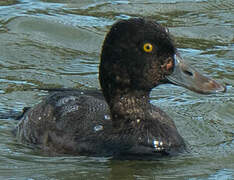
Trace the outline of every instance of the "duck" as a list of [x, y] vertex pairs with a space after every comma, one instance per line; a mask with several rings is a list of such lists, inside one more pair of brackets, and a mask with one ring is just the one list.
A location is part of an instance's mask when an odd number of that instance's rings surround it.
[[150, 93], [152, 89], [162, 84], [172, 84], [183, 87], [198, 93], [205, 94], [225, 92], [226, 87], [212, 79], [203, 75], [198, 72], [190, 65], [183, 60], [178, 51], [168, 29], [155, 21], [150, 19], [140, 18], [129, 18], [131, 19], [120, 20], [113, 24], [106, 36], [104, 40], [100, 56], [99, 73], [99, 79], [101, 90], [57, 89], [51, 89], [49, 95], [39, 103], [33, 107], [29, 107], [25, 108], [15, 129], [15, 133], [17, 138], [20, 142], [28, 144], [38, 148], [45, 152], [83, 156], [123, 158], [132, 158], [134, 159], [147, 157], [152, 158], [178, 154], [186, 151], [186, 145], [185, 141], [179, 133], [174, 122], [164, 111], [150, 103]]

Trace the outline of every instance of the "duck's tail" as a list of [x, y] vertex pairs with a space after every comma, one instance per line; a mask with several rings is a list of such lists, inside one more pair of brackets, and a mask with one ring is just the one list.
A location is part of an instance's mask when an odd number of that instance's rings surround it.
[[24, 115], [30, 108], [31, 107], [24, 107], [22, 111], [18, 112], [20, 111], [10, 110], [4, 110], [4, 112], [2, 111], [0, 111], [0, 119], [7, 119], [20, 120]]

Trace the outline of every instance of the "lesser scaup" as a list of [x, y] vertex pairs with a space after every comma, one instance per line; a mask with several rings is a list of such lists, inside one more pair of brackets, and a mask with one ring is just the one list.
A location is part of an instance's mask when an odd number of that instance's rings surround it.
[[183, 151], [185, 147], [184, 141], [171, 118], [164, 112], [149, 102], [149, 95], [152, 89], [160, 84], [171, 83], [182, 86], [194, 91], [201, 93], [209, 93], [225, 91], [225, 87], [219, 84], [213, 80], [201, 75], [190, 66], [186, 64], [180, 56], [172, 41], [167, 29], [163, 27], [155, 21], [147, 20], [140, 18], [134, 18], [127, 20], [122, 20], [114, 24], [106, 36], [103, 44], [99, 69], [99, 79], [102, 91], [94, 91], [66, 90], [56, 91], [52, 93], [42, 102], [31, 108], [27, 108], [22, 116], [16, 129], [16, 133], [19, 139], [24, 142], [36, 145], [47, 151], [59, 153], [66, 153], [76, 155], [124, 157], [131, 156], [158, 156], [172, 154]]

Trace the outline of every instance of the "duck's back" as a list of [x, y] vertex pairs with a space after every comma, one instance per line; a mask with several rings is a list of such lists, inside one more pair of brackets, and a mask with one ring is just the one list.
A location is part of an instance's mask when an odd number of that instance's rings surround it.
[[80, 140], [88, 138], [88, 136], [95, 136], [96, 132], [102, 130], [104, 126], [111, 126], [111, 121], [109, 117], [109, 111], [108, 106], [105, 101], [100, 91], [88, 91], [70, 90], [66, 91], [62, 90], [62, 91], [53, 92], [44, 100], [33, 108], [29, 108], [24, 114], [20, 120], [21, 120], [17, 127], [16, 132], [21, 141], [32, 144], [40, 145], [44, 149], [50, 151], [54, 151], [55, 148], [58, 153], [69, 152], [79, 152], [77, 145], [77, 138], [80, 138]]

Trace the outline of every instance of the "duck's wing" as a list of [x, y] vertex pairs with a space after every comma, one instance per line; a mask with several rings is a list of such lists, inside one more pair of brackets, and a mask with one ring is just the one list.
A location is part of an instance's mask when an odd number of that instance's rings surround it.
[[[105, 100], [103, 95], [101, 91], [102, 90], [83, 90], [72, 88], [39, 88], [36, 90], [40, 90], [47, 91], [49, 94], [49, 96], [45, 98], [49, 99], [47, 98], [49, 97], [55, 93], [63, 93], [67, 94], [82, 95], [92, 96], [93, 97], [104, 101]], [[9, 113], [0, 114], [0, 118], [4, 118], [11, 119], [20, 120], [31, 107], [24, 107], [22, 111], [23, 112], [12, 112], [12, 111]]]
[[70, 93], [68, 92], [73, 93], [82, 94], [94, 97], [94, 98], [98, 98], [99, 99], [104, 100], [104, 97], [101, 90], [84, 90], [72, 88], [38, 88], [38, 90], [43, 90], [49, 92], [49, 94], [52, 94], [56, 92], [63, 92]]
[[27, 143], [42, 146], [43, 149], [48, 149], [55, 152], [70, 153], [74, 154], [83, 151], [76, 145], [79, 140], [91, 135], [95, 136], [96, 132], [100, 130], [105, 126], [111, 126], [111, 120], [107, 117], [109, 117], [109, 109], [107, 103], [103, 99], [101, 95], [100, 91], [78, 91], [80, 90], [72, 91], [65, 91], [61, 91], [53, 92], [40, 103], [33, 107], [26, 110], [22, 116], [18, 125], [16, 128], [15, 133], [20, 140]]

